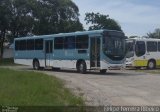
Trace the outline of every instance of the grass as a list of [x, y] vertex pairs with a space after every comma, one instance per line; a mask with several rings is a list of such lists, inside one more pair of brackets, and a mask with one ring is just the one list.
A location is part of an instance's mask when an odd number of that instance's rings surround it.
[[2, 68], [0, 68], [0, 105], [9, 106], [83, 106], [84, 104], [84, 102], [82, 98], [80, 97], [74, 96], [69, 90], [64, 87], [63, 81], [60, 80], [52, 76], [49, 76], [41, 73], [24, 71], [18, 71]]
[[10, 59], [3, 59], [1, 60], [0, 58], [0, 66], [5, 66], [12, 65], [16, 65], [14, 63], [14, 59], [12, 58], [8, 58]]

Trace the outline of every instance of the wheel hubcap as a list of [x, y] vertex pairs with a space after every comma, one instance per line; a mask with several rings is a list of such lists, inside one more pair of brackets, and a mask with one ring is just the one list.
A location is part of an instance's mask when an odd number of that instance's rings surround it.
[[152, 62], [149, 63], [149, 68], [154, 68], [154, 63]]
[[83, 71], [83, 64], [80, 64], [80, 71]]
[[38, 62], [35, 62], [35, 68], [38, 69]]

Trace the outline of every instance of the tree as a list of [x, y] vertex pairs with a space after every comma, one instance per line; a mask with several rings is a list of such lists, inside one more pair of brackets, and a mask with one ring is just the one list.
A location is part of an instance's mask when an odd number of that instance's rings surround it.
[[38, 1], [36, 8], [33, 14], [37, 21], [36, 20], [35, 26], [33, 32], [33, 33], [41, 35], [44, 34], [59, 33], [75, 31], [79, 30], [83, 30], [82, 24], [80, 23], [79, 18], [79, 10], [77, 6], [70, 0], [40, 0], [42, 1]]
[[160, 28], [156, 28], [158, 29], [154, 29], [156, 30], [152, 33], [147, 33], [147, 36], [145, 37], [150, 38], [159, 38], [160, 40]]
[[12, 16], [10, 24], [10, 29], [9, 29], [11, 32], [11, 34], [13, 38], [22, 36], [26, 36], [30, 31], [31, 33], [34, 26], [34, 20], [32, 12], [33, 12], [32, 5], [33, 5], [32, 2], [34, 0], [12, 0], [11, 4], [12, 4], [11, 14]]
[[2, 58], [3, 50], [3, 44], [7, 34], [8, 37], [8, 34], [11, 40], [12, 40], [17, 37], [27, 36], [28, 34], [39, 35], [44, 35], [56, 33], [70, 32], [79, 30], [83, 30], [83, 27], [79, 20], [79, 10], [75, 3], [70, 0], [1, 0], [0, 3], [0, 47], [1, 51], [0, 55]]
[[121, 26], [113, 19], [109, 18], [109, 15], [103, 15], [99, 13], [95, 13], [91, 12], [93, 13], [86, 13], [86, 17], [85, 18], [86, 24], [91, 24], [91, 27], [90, 25], [89, 30], [93, 30], [104, 29], [115, 30], [122, 31], [121, 28]]
[[[10, 4], [9, 0], [1, 0], [0, 3], [0, 60], [2, 58], [3, 54], [3, 45], [5, 40], [5, 36], [9, 28], [10, 19], [11, 17], [10, 8], [11, 4]], [[6, 8], [7, 7], [9, 8]]]

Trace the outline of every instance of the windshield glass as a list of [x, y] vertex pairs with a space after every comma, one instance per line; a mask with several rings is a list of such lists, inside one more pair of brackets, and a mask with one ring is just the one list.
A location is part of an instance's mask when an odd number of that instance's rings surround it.
[[125, 36], [121, 34], [124, 34], [122, 33], [118, 33], [122, 35], [118, 35], [116, 31], [115, 33], [105, 35], [104, 40], [104, 52], [106, 56], [113, 60], [122, 60], [125, 56]]
[[126, 40], [126, 58], [129, 58], [134, 56], [134, 48], [135, 44], [134, 40]]

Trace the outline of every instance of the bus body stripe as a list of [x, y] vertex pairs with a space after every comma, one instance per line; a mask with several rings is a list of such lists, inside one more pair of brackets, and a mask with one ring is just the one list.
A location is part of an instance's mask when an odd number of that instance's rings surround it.
[[[134, 62], [134, 66], [140, 66], [138, 67], [143, 66], [147, 66], [148, 64], [148, 60], [135, 60]], [[156, 61], [156, 66], [160, 66], [160, 59], [159, 59], [157, 60]]]
[[135, 60], [134, 62], [134, 66], [147, 66], [148, 62], [148, 60]]

